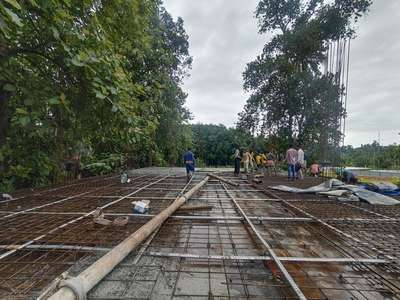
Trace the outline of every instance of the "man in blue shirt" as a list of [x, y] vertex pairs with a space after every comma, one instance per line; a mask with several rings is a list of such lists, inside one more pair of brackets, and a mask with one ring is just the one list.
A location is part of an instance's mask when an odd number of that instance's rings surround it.
[[191, 178], [195, 170], [195, 160], [194, 155], [190, 149], [188, 149], [188, 150], [184, 155], [184, 157], [183, 157], [186, 169], [188, 180]]

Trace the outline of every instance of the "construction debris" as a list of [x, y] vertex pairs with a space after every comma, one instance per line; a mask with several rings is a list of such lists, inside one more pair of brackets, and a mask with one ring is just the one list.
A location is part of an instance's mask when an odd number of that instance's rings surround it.
[[104, 215], [102, 215], [98, 217], [93, 219], [93, 222], [97, 224], [107, 226], [112, 224], [112, 221], [105, 218], [104, 219]]
[[126, 226], [128, 224], [129, 218], [128, 216], [120, 216], [122, 217], [118, 217], [113, 220], [113, 225], [118, 226]]
[[257, 178], [253, 178], [253, 182], [258, 184], [262, 183], [262, 179]]
[[129, 218], [128, 216], [121, 216], [114, 219], [115, 220], [106, 219], [104, 214], [101, 208], [98, 208], [93, 214], [93, 222], [97, 224], [107, 226], [111, 225], [120, 226], [124, 226], [128, 224]]
[[[346, 185], [342, 182], [336, 179], [332, 179], [320, 184], [309, 188], [303, 189], [284, 185], [270, 186], [268, 187], [272, 189], [276, 190], [293, 193], [313, 193], [322, 194], [331, 193], [327, 195], [332, 195], [333, 192], [335, 196], [341, 196], [345, 194], [349, 195], [349, 191], [358, 198], [367, 202], [374, 205], [395, 205], [400, 204], [400, 201], [390, 197], [364, 189], [364, 188], [353, 185]], [[356, 198], [352, 197], [353, 201]]]
[[124, 173], [122, 174], [121, 175], [121, 182], [122, 184], [129, 183], [132, 181], [130, 180], [132, 179], [128, 178], [128, 174]]
[[97, 208], [95, 212], [93, 214], [93, 222], [97, 224], [107, 226], [112, 224], [112, 221], [105, 218], [101, 208]]
[[148, 212], [149, 208], [150, 200], [143, 200], [139, 201], [134, 201], [132, 202], [133, 208], [133, 212], [136, 213], [143, 214]]
[[5, 193], [1, 194], [0, 195], [0, 201], [9, 201], [13, 199], [14, 198], [10, 195]]

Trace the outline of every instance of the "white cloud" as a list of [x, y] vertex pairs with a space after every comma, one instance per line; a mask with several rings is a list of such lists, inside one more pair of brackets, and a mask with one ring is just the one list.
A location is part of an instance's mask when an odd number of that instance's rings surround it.
[[[232, 127], [237, 120], [237, 113], [241, 111], [248, 96], [242, 90], [242, 74], [247, 63], [253, 60], [261, 53], [263, 46], [268, 40], [268, 36], [258, 34], [257, 21], [254, 17], [254, 12], [259, 0], [165, 0], [164, 4], [169, 12], [175, 17], [181, 16], [184, 20], [186, 30], [189, 35], [190, 51], [194, 59], [191, 75], [185, 82], [184, 89], [189, 93], [187, 105], [195, 117], [194, 122], [213, 123], [221, 123]], [[400, 74], [400, 34], [398, 29], [400, 25], [400, 0], [375, 0], [368, 15], [358, 23], [358, 37], [352, 41], [348, 107], [347, 134], [346, 143], [356, 145], [368, 143], [376, 140], [379, 132], [381, 132], [381, 142], [387, 144], [400, 141], [400, 136], [396, 133], [400, 131]]]
[[175, 17], [180, 16], [184, 19], [185, 28], [189, 36], [190, 52], [194, 59], [190, 77], [185, 82], [184, 88], [188, 93], [187, 105], [195, 117], [194, 122], [213, 123], [221, 123], [232, 127], [237, 120], [237, 115], [242, 109], [248, 96], [243, 92], [242, 74], [247, 63], [254, 59], [262, 50], [267, 37], [258, 34], [257, 21], [253, 16], [258, 0], [250, 0], [246, 1], [240, 0], [165, 0], [164, 4], [169, 12]]
[[398, 30], [400, 23], [400, 2], [396, 0], [389, 0], [383, 1], [375, 0], [368, 15], [362, 19], [358, 25], [358, 37], [352, 42], [351, 55], [350, 81], [349, 86], [347, 133], [346, 142], [354, 145], [365, 144], [377, 139], [378, 133], [381, 132], [381, 141], [384, 145], [399, 141], [400, 119], [400, 76], [398, 69], [400, 65], [400, 35]]

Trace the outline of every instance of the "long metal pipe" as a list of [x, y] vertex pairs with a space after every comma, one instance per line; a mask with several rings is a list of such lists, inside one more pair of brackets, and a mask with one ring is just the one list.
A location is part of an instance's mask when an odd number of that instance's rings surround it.
[[[151, 251], [145, 254], [149, 256], [162, 257], [171, 257], [178, 258], [199, 259], [222, 260], [258, 261], [264, 261], [266, 260], [271, 261], [273, 257], [269, 256], [241, 256], [211, 255], [204, 255], [185, 253], [171, 253], [155, 252]], [[280, 261], [290, 262], [313, 263], [360, 263], [377, 264], [381, 264], [388, 263], [388, 261], [384, 259], [358, 258], [332, 257], [278, 257]]]
[[[187, 253], [170, 253], [151, 251], [145, 254], [146, 256], [163, 257], [183, 258], [192, 259], [228, 260], [253, 261], [259, 261], [272, 260], [271, 256], [255, 256], [233, 255], [232, 256], [226, 255], [203, 255]], [[356, 263], [379, 264], [384, 264], [390, 262], [384, 259], [364, 258], [340, 257], [290, 257], [280, 256], [278, 260], [287, 262], [322, 263]], [[91, 247], [67, 245], [60, 245], [56, 244], [54, 245], [32, 245], [27, 247], [28, 249], [41, 250], [74, 250], [79, 251], [102, 252], [107, 252], [113, 249], [112, 248], [102, 247]], [[140, 258], [144, 254], [146, 249], [157, 231], [155, 231], [138, 252], [137, 256], [134, 263], [137, 263]], [[0, 245], [0, 249], [6, 248], [8, 246]]]
[[178, 198], [167, 208], [161, 212], [118, 245], [77, 276], [77, 277], [67, 280], [64, 286], [48, 299], [50, 300], [77, 300], [85, 299], [87, 292], [89, 291], [120, 263], [125, 257], [145, 240], [170, 216], [196, 192], [204, 185], [206, 184], [210, 177], [206, 176], [202, 181], [183, 195]]

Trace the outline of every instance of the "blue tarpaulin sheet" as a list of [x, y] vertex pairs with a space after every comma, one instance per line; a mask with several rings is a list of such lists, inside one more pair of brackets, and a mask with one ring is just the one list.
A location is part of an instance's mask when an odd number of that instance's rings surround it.
[[364, 184], [360, 185], [360, 187], [377, 193], [389, 196], [400, 196], [400, 188], [397, 186], [393, 184], [389, 183], [366, 183], [368, 184]]

